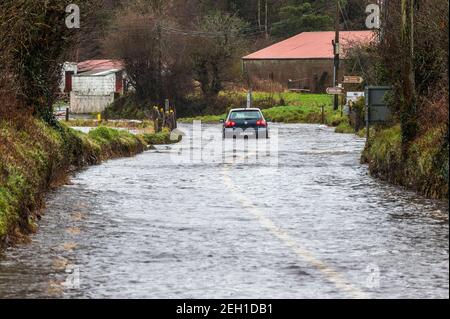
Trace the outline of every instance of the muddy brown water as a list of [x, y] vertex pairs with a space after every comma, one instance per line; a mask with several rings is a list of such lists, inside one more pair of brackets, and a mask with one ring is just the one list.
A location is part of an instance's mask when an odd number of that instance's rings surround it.
[[[448, 203], [430, 200], [372, 178], [358, 160], [365, 141], [353, 135], [334, 134], [332, 129], [315, 125], [272, 125], [279, 135], [269, 143], [278, 143], [278, 153], [272, 153], [265, 150], [245, 151], [236, 144], [221, 151], [212, 150], [221, 142], [219, 125], [208, 125], [203, 128], [204, 144], [200, 145], [187, 135], [179, 145], [161, 146], [133, 158], [113, 160], [77, 173], [71, 183], [49, 194], [45, 214], [30, 244], [8, 249], [0, 258], [0, 297], [5, 298], [337, 298], [357, 297], [378, 298], [449, 298], [449, 248]], [[181, 130], [189, 133], [191, 125], [182, 125]], [[181, 149], [192, 154], [187, 161]], [[203, 161], [195, 156], [202, 149]], [[248, 159], [256, 153], [259, 157], [253, 161]]]

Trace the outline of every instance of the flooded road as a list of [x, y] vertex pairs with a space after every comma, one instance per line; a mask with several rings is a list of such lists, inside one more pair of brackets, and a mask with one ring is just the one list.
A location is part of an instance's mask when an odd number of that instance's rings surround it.
[[261, 146], [246, 152], [241, 145], [225, 146], [221, 152], [213, 147], [222, 144], [220, 126], [210, 125], [203, 128], [204, 144], [196, 143], [195, 134], [189, 134], [192, 126], [184, 124], [180, 129], [189, 135], [179, 145], [163, 146], [135, 157], [110, 161], [100, 166], [92, 167], [73, 176], [71, 185], [64, 186], [49, 195], [47, 208], [37, 234], [33, 236], [31, 244], [10, 249], [0, 258], [0, 297], [117, 298], [449, 298], [449, 249], [448, 204], [424, 199], [414, 194], [373, 179], [358, 161], [365, 141], [353, 135], [334, 134], [332, 129], [315, 125], [272, 125], [278, 132], [269, 142], [277, 145], [275, 153]]

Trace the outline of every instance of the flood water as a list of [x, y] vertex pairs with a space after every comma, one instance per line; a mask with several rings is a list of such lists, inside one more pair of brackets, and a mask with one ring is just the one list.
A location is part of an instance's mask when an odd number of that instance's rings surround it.
[[[49, 194], [46, 209], [38, 231], [29, 244], [8, 249], [0, 258], [0, 297], [7, 298], [345, 298], [449, 298], [449, 248], [448, 203], [428, 200], [400, 188], [394, 187], [370, 177], [366, 167], [358, 162], [365, 141], [353, 135], [334, 134], [332, 129], [316, 125], [280, 125], [271, 126], [279, 133], [268, 142], [277, 145], [277, 152], [272, 152], [257, 144], [258, 148], [250, 150], [242, 149], [249, 141], [215, 150], [222, 143], [220, 128], [217, 124], [203, 127], [204, 144], [197, 143], [197, 137], [188, 136], [178, 145], [162, 146], [132, 158], [113, 160], [77, 173], [68, 184]], [[192, 125], [183, 125], [180, 129], [188, 134]]]

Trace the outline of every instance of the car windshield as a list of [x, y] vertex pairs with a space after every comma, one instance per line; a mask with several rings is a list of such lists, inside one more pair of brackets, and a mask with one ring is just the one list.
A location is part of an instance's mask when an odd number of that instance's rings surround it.
[[235, 111], [230, 114], [230, 120], [258, 120], [262, 118], [260, 111], [254, 110], [252, 111]]

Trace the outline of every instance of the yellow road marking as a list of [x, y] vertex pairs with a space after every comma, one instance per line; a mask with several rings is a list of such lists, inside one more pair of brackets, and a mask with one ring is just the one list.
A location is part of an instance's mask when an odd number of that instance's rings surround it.
[[238, 199], [242, 206], [255, 216], [263, 227], [269, 230], [272, 234], [283, 242], [294, 251], [296, 255], [313, 266], [319, 271], [340, 290], [345, 292], [356, 299], [364, 299], [369, 298], [367, 294], [351, 284], [339, 273], [315, 257], [312, 253], [298, 245], [298, 244], [289, 234], [279, 227], [267, 217], [241, 193], [237, 190], [232, 180], [228, 174], [229, 172], [229, 165], [224, 165], [224, 182], [227, 187], [235, 198]]

